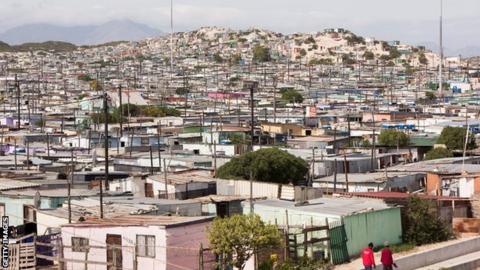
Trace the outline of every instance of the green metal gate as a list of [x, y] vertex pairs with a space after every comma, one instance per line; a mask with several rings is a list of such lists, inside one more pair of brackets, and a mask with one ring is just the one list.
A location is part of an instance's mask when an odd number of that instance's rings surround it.
[[349, 261], [349, 256], [347, 248], [347, 241], [348, 241], [344, 225], [341, 221], [337, 222], [329, 223], [330, 251], [331, 259], [332, 263], [336, 265], [344, 263]]

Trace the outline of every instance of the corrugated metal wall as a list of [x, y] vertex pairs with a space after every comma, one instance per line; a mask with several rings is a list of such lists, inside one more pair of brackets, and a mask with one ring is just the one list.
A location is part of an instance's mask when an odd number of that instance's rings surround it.
[[371, 241], [376, 245], [382, 245], [386, 240], [391, 244], [401, 243], [402, 231], [400, 208], [391, 208], [378, 211], [361, 213], [345, 217], [344, 220], [346, 233], [348, 238], [347, 245], [350, 256], [358, 255], [364, 247], [365, 248]]
[[[243, 180], [229, 180], [217, 179], [217, 195], [226, 195], [249, 196], [250, 194], [250, 182]], [[278, 198], [279, 194], [279, 186], [281, 185], [271, 183], [253, 182], [253, 197], [257, 197]]]

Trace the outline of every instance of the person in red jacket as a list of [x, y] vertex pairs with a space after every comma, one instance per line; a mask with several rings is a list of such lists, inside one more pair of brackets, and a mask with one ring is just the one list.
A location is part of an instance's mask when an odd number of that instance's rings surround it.
[[364, 268], [366, 270], [371, 270], [375, 268], [376, 268], [375, 260], [374, 256], [373, 247], [373, 243], [369, 243], [367, 247], [363, 250], [361, 254]]
[[392, 252], [389, 248], [389, 243], [387, 242], [385, 242], [384, 247], [381, 252], [381, 261], [383, 265], [383, 269], [386, 270], [391, 270], [394, 268], [392, 267], [397, 267], [393, 260], [393, 257]]

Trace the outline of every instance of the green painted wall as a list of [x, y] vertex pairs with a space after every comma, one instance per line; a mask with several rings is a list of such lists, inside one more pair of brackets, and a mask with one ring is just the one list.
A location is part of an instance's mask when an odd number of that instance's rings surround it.
[[364, 247], [365, 248], [371, 241], [376, 245], [382, 245], [386, 240], [391, 244], [401, 243], [402, 239], [402, 229], [400, 212], [400, 208], [392, 208], [373, 212], [367, 212], [344, 217], [345, 228], [348, 239], [347, 246], [350, 256], [358, 255]]
[[[376, 245], [380, 245], [387, 241], [392, 244], [401, 243], [402, 229], [401, 223], [400, 208], [391, 208], [372, 212], [365, 212], [343, 217], [346, 232], [348, 240], [347, 246], [350, 257], [358, 255], [363, 248], [367, 246], [370, 241]], [[342, 218], [339, 216], [302, 211], [293, 209], [288, 209], [288, 221], [289, 225], [324, 225], [327, 217], [329, 222], [338, 221]], [[254, 212], [260, 216], [266, 222], [282, 225], [286, 225], [286, 212], [284, 208], [254, 204]], [[244, 214], [249, 214], [249, 203], [244, 203], [243, 208]], [[321, 235], [315, 235], [315, 237], [321, 237]]]

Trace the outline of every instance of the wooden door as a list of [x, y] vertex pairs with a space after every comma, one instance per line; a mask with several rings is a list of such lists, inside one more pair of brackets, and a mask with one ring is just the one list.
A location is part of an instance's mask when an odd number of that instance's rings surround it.
[[121, 235], [111, 234], [107, 234], [106, 238], [107, 250], [107, 264], [108, 262], [107, 270], [121, 270], [122, 268], [122, 263], [123, 259], [122, 252], [122, 239]]

